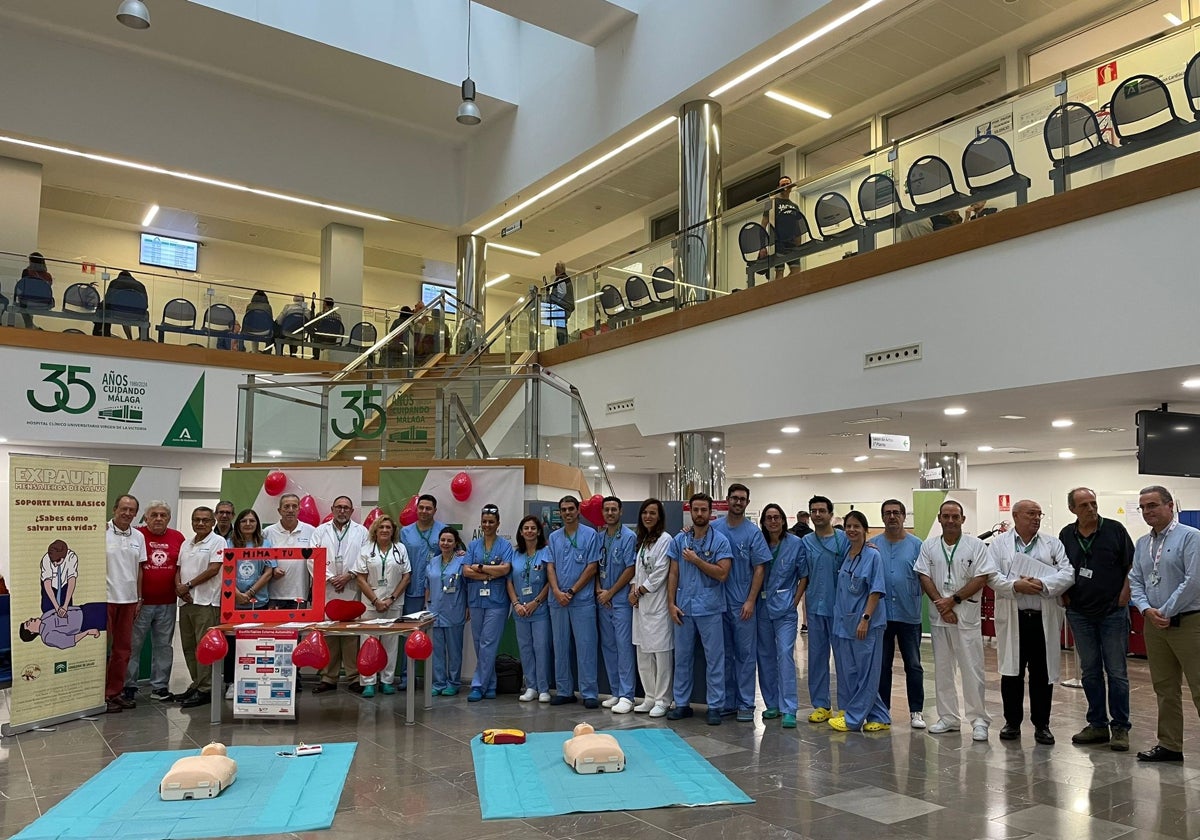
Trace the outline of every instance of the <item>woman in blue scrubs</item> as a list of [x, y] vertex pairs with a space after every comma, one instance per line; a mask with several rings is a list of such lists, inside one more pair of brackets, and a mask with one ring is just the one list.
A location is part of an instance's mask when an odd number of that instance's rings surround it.
[[861, 511], [852, 511], [844, 516], [843, 525], [849, 546], [837, 574], [833, 649], [838, 679], [838, 696], [842, 706], [842, 713], [828, 721], [834, 730], [875, 732], [890, 729], [890, 713], [877, 694], [882, 657], [883, 635], [887, 621], [885, 596], [886, 582], [882, 559], [877, 549], [866, 543], [868, 527], [866, 516]]
[[549, 552], [542, 522], [538, 517], [530, 515], [522, 519], [517, 532], [517, 545], [512, 558], [512, 570], [507, 582], [507, 592], [515, 617], [515, 627], [526, 688], [519, 700], [525, 702], [537, 700], [543, 703], [550, 703], [549, 680], [551, 665], [551, 632], [546, 601], [549, 596], [549, 587], [546, 571], [546, 558]]
[[449, 525], [441, 530], [438, 540], [439, 553], [429, 558], [426, 570], [425, 608], [436, 614], [432, 630], [433, 650], [432, 659], [433, 680], [432, 695], [457, 696], [460, 681], [467, 605], [466, 586], [463, 576], [466, 548], [457, 530]]
[[477, 663], [468, 700], [472, 702], [496, 698], [495, 662], [501, 637], [508, 617], [510, 604], [505, 579], [511, 572], [513, 551], [512, 545], [498, 537], [497, 532], [501, 520], [497, 505], [487, 504], [482, 508], [480, 526], [482, 536], [472, 541], [468, 549], [462, 574], [467, 578], [468, 603], [473, 640]]
[[767, 566], [756, 615], [757, 629], [757, 660], [759, 684], [767, 707], [762, 714], [764, 721], [782, 717], [782, 728], [795, 728], [798, 705], [796, 671], [794, 658], [798, 627], [798, 604], [807, 586], [808, 578], [807, 552], [800, 538], [786, 530], [786, 516], [780, 505], [768, 504], [763, 509], [759, 522], [772, 558]]

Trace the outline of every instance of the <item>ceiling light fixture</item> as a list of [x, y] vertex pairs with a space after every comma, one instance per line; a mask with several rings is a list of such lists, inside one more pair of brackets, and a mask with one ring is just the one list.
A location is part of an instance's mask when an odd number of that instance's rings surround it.
[[465, 125], [477, 125], [482, 121], [481, 113], [475, 101], [476, 89], [470, 74], [471, 13], [471, 0], [467, 1], [467, 16], [466, 63], [467, 69], [466, 78], [461, 85], [461, 96], [462, 100], [458, 108], [456, 119], [458, 123]]
[[1187, 388], [1192, 389], [1200, 388], [1200, 378], [1193, 378], [1186, 380], [1182, 383], [1183, 387]]
[[766, 450], [766, 454], [773, 455], [778, 455], [782, 453], [782, 450], [779, 448], [770, 448]]
[[868, 0], [857, 7], [827, 24], [815, 30], [782, 51], [755, 66], [709, 93], [709, 97], [714, 98], [796, 52], [816, 40], [833, 31], [874, 7], [881, 4], [884, 0]]
[[764, 462], [758, 464], [758, 468], [761, 469], [768, 469], [771, 467], [771, 463]]
[[267, 450], [267, 455], [270, 457], [278, 457], [282, 456], [282, 451], [277, 449]]
[[796, 426], [785, 426], [780, 429], [781, 433], [788, 434], [796, 434], [800, 432], [800, 427]]
[[538, 252], [497, 243], [488, 242], [486, 246], [487, 249], [495, 249], [523, 256], [535, 258], [542, 255]]
[[1052, 427], [1057, 428], [1067, 428], [1073, 426], [1073, 421], [1069, 419], [1057, 419], [1051, 422]]
[[1072, 451], [1067, 451], [1066, 450], [1058, 452], [1058, 457], [1062, 459], [1070, 459], [1076, 457], [1076, 453]]
[[977, 452], [989, 452], [993, 451], [993, 447], [989, 445], [981, 445], [977, 447]]
[[613, 158], [675, 122], [677, 117], [673, 115], [659, 122], [622, 144], [540, 191], [525, 201], [521, 202], [503, 214], [476, 229], [471, 233], [478, 235], [508, 219], [518, 214], [523, 210], [596, 168]]
[[592, 465], [588, 467], [590, 471], [599, 471], [600, 469], [601, 468], [597, 465]]
[[772, 90], [769, 90], [764, 93], [766, 97], [804, 112], [822, 119], [830, 119], [832, 115], [829, 113], [808, 104]]
[[148, 227], [153, 221], [157, 215], [160, 209], [159, 205], [153, 204], [149, 209], [142, 221], [142, 227]]
[[967, 413], [967, 409], [960, 407], [949, 407], [944, 409], [943, 413], [947, 416], [960, 416]]
[[1183, 21], [1178, 15], [1171, 13], [1166, 13], [1162, 16], [1173, 26], [1178, 26], [1182, 25]]
[[510, 278], [511, 274], [507, 273], [499, 276], [485, 283], [485, 288], [489, 288], [498, 284]]
[[123, 0], [119, 5], [116, 15], [118, 21], [129, 28], [137, 30], [144, 30], [150, 28], [150, 14], [146, 5], [140, 0]]
[[752, 476], [754, 478], [762, 478], [764, 474], [760, 473], [753, 473]]
[[368, 460], [366, 455], [356, 455], [354, 457], [353, 455], [353, 460], [358, 461], [364, 461]]
[[854, 461], [857, 462], [864, 462], [870, 459], [868, 455], [855, 456]]
[[714, 436], [710, 438], [710, 442], [718, 443], [722, 441], [720, 436]]
[[839, 467], [831, 468], [830, 472], [834, 474], [839, 474], [844, 473], [844, 469]]
[[1023, 420], [1028, 419], [1024, 416], [1020, 415], [1009, 414], [1004, 415], [1000, 415], [1000, 419], [1011, 420]]

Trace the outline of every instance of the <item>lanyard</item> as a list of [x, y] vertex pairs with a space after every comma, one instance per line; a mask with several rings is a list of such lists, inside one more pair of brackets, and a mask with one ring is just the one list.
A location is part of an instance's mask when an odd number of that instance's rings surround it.
[[1023, 544], [1018, 534], [1014, 530], [1014, 544], [1018, 553], [1022, 553], [1029, 556], [1040, 535], [1035, 534], [1034, 538], [1027, 544]]
[[649, 559], [649, 551], [650, 547], [648, 543], [643, 543], [638, 550], [638, 560], [644, 571], [649, 572], [651, 568], [651, 565]]
[[523, 576], [525, 586], [530, 587], [531, 576], [537, 552], [535, 551], [532, 553], [525, 552], [525, 564]]
[[336, 524], [334, 524], [332, 530], [337, 542], [337, 547], [335, 553], [335, 558], [339, 561], [343, 558], [344, 554], [342, 547], [342, 544], [349, 532], [350, 528], [350, 523], [348, 523], [339, 535]]
[[[712, 550], [710, 547], [707, 551], [701, 550], [697, 550], [697, 546], [693, 535], [688, 537], [691, 550], [703, 557], [706, 562], [711, 562]], [[711, 546], [713, 533], [710, 527], [706, 532], [705, 536], [701, 541], [701, 548], [706, 545]]]
[[[439, 575], [443, 589], [444, 590], [448, 584], [446, 573], [453, 564], [454, 560], [453, 555], [449, 560], [439, 557], [440, 568]], [[454, 579], [455, 575], [451, 574], [450, 580]]]
[[606, 530], [603, 538], [602, 557], [600, 564], [602, 572], [602, 583], [608, 583], [607, 574], [609, 567], [609, 561], [612, 557], [613, 547], [620, 534], [609, 537]]
[[948, 586], [952, 583], [953, 567], [954, 557], [962, 541], [961, 537], [954, 545], [951, 551], [947, 553], [944, 539], [939, 539], [939, 544], [946, 562], [947, 566], [944, 585]]
[[1078, 527], [1075, 528], [1075, 535], [1077, 542], [1080, 546], [1086, 558], [1090, 558], [1091, 553], [1091, 548], [1103, 525], [1104, 518], [1100, 517], [1097, 526], [1096, 530], [1091, 537], [1086, 539], [1079, 534]]
[[[844, 571], [853, 578], [854, 573], [861, 561], [863, 549], [860, 549], [853, 559], [849, 557], [849, 553], [853, 545], [847, 544], [844, 559], [846, 561], [844, 569], [840, 568], [839, 571]], [[865, 549], [866, 545], [865, 542], [863, 548]]]
[[1151, 533], [1151, 548], [1153, 555], [1152, 584], [1157, 585], [1160, 580], [1159, 571], [1159, 566], [1161, 558], [1168, 536], [1178, 523], [1178, 520], [1173, 520], [1171, 524], [1166, 530], [1162, 532], [1162, 541], [1157, 550], [1158, 551], [1154, 551], [1155, 536]]
[[498, 543], [498, 539], [494, 537], [491, 549], [487, 549], [487, 543], [486, 538], [481, 538], [480, 542], [481, 550], [483, 553], [482, 563], [485, 565], [491, 565], [493, 552], [495, 551]]
[[562, 533], [572, 547], [578, 552], [579, 548], [575, 538], [578, 534], [578, 529], [576, 529], [574, 536], [566, 533], [565, 528]]
[[[393, 543], [386, 551], [380, 550], [377, 543], [372, 551], [372, 556], [378, 551], [380, 556], [381, 564], [380, 576], [381, 580], [386, 579], [387, 569], [387, 565], [389, 556], [398, 555], [396, 547]], [[400, 562], [398, 558], [395, 563], [399, 566]]]
[[432, 556], [434, 552], [434, 547], [430, 540], [433, 529], [432, 525], [428, 531], [423, 531], [416, 525], [416, 531], [418, 535], [425, 544], [428, 550], [426, 557]]

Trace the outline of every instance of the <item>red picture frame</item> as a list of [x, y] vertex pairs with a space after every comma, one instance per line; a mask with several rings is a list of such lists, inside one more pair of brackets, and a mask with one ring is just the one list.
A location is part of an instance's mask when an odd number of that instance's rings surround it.
[[[221, 575], [221, 595], [220, 618], [222, 624], [237, 624], [253, 622], [276, 624], [294, 622], [317, 623], [325, 620], [325, 597], [326, 549], [322, 547], [285, 547], [281, 548], [228, 548], [224, 550]], [[273, 560], [279, 563], [306, 563], [311, 559], [313, 563], [312, 579], [318, 583], [312, 587], [312, 596], [309, 607], [304, 609], [241, 609], [236, 602], [236, 563], [242, 559], [263, 560]]]

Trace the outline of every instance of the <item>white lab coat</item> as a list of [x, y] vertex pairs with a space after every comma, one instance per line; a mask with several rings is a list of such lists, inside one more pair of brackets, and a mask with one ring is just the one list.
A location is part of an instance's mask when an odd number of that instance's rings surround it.
[[[1040, 532], [1028, 554], [1017, 549], [1015, 530], [996, 537], [989, 548], [989, 555], [995, 569], [988, 583], [996, 594], [995, 611], [998, 668], [1002, 676], [1015, 676], [1019, 674], [1018, 610], [1022, 608], [1019, 599], [1037, 599], [1041, 612], [1049, 684], [1057, 683], [1060, 675], [1060, 637], [1065, 615], [1060, 596], [1074, 584], [1075, 573], [1058, 538]], [[1014, 592], [1012, 585], [1023, 576], [1039, 578], [1044, 587], [1039, 596], [1023, 596]]]
[[632, 638], [634, 644], [643, 653], [672, 651], [674, 641], [674, 626], [669, 616], [666, 585], [670, 562], [667, 556], [667, 550], [671, 543], [670, 535], [663, 533], [655, 544], [647, 549], [637, 549], [635, 555], [636, 570], [631, 583], [633, 587], [642, 586], [649, 591], [640, 597], [637, 607], [633, 611]]

